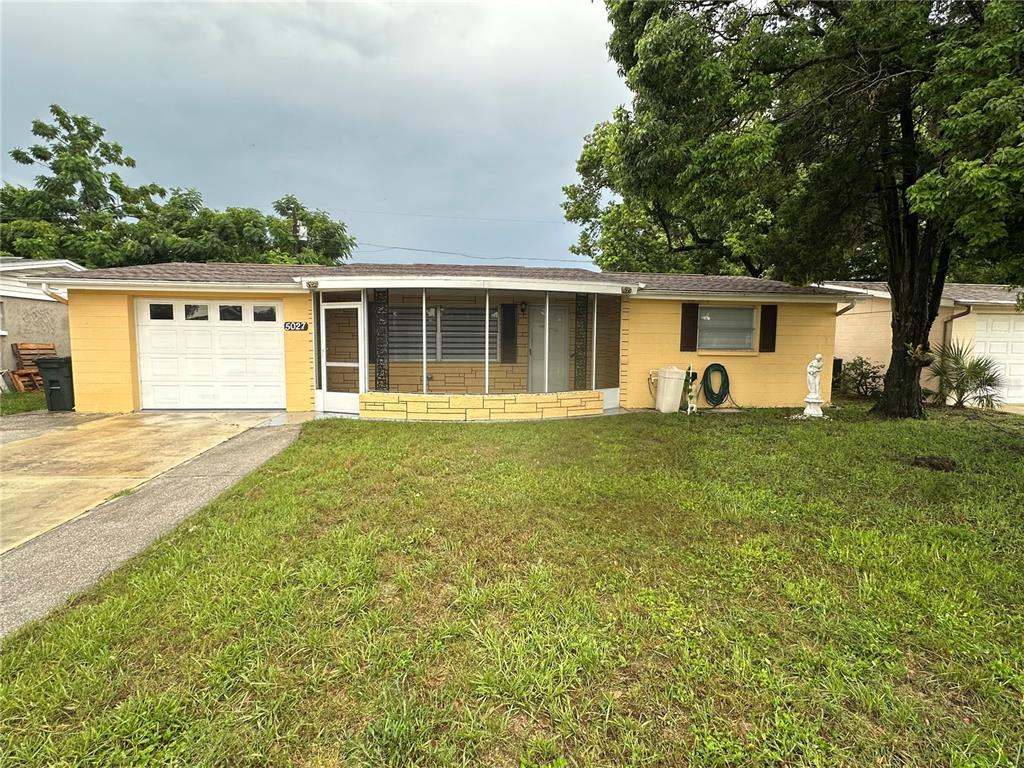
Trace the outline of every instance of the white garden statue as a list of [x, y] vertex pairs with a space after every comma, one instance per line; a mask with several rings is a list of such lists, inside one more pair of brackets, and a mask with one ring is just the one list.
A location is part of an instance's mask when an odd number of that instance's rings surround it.
[[823, 368], [823, 358], [821, 354], [817, 354], [813, 360], [806, 366], [806, 377], [808, 392], [805, 402], [806, 406], [803, 415], [809, 417], [824, 417], [821, 408], [823, 401], [821, 397], [821, 376]]

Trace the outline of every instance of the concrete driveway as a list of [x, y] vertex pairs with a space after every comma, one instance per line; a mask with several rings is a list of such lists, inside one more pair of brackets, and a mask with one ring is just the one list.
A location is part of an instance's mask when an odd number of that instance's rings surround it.
[[268, 412], [144, 412], [96, 417], [74, 414], [28, 414], [3, 417], [0, 431], [15, 439], [0, 441], [0, 465], [4, 471], [0, 491], [0, 552], [5, 552], [182, 463], [273, 417]]

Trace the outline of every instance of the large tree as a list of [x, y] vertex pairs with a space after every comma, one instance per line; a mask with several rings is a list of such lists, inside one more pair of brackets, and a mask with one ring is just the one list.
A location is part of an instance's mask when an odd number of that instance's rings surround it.
[[892, 354], [878, 411], [896, 417], [923, 415], [919, 372], [928, 359], [928, 336], [948, 273], [1024, 282], [1024, 4], [1010, 0], [979, 1], [683, 0], [661, 3], [608, 0], [613, 30], [608, 48], [633, 93], [633, 102], [588, 136], [579, 165], [580, 183], [566, 187], [566, 216], [584, 225], [577, 251], [593, 255], [602, 266], [714, 268], [805, 282], [836, 277], [882, 277], [888, 281], [893, 305]]
[[33, 120], [32, 131], [38, 142], [26, 148], [16, 148], [9, 153], [17, 163], [39, 169], [32, 188], [5, 183], [0, 191], [0, 253], [30, 258], [68, 258], [91, 267], [114, 266], [175, 261], [292, 262], [334, 264], [350, 257], [354, 243], [344, 224], [321, 210], [309, 209], [291, 194], [274, 202], [271, 215], [254, 208], [228, 208], [222, 211], [207, 208], [197, 190], [174, 189], [163, 204], [166, 191], [155, 183], [132, 187], [122, 178], [121, 171], [136, 165], [119, 144], [105, 140], [105, 130], [85, 115], [73, 115], [55, 104], [50, 110], [52, 122]]

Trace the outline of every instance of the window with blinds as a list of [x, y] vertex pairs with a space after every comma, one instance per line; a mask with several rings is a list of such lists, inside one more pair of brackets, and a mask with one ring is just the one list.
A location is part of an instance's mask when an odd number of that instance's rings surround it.
[[[422, 360], [422, 351], [423, 318], [421, 306], [393, 306], [389, 307], [389, 357], [393, 360]], [[428, 307], [426, 328], [427, 334], [427, 360], [437, 360], [437, 313], [435, 307]]]
[[754, 309], [743, 307], [728, 307], [701, 305], [698, 310], [699, 314], [697, 345], [699, 349], [724, 350], [752, 350], [754, 335]]
[[[479, 307], [445, 306], [440, 307], [428, 306], [427, 311], [427, 360], [432, 361], [475, 361], [484, 359], [484, 309]], [[389, 307], [389, 355], [391, 360], [422, 360], [422, 309], [420, 305], [396, 306]], [[496, 362], [499, 358], [498, 343], [498, 311], [495, 307], [491, 311], [488, 326], [491, 359]]]
[[[480, 307], [468, 307], [448, 306], [440, 308], [440, 317], [441, 359], [453, 361], [468, 360], [483, 360], [485, 355], [484, 332], [484, 309]], [[491, 310], [488, 325], [490, 357], [496, 361], [498, 356], [498, 314], [496, 308]]]

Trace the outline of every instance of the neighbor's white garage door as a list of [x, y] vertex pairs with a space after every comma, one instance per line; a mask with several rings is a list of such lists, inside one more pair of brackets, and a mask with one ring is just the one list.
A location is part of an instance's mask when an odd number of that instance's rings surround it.
[[977, 314], [974, 354], [991, 357], [1001, 366], [1005, 382], [1001, 395], [1003, 401], [1009, 404], [1024, 404], [1024, 314], [1007, 313], [1003, 314]]
[[186, 300], [158, 299], [138, 299], [136, 304], [141, 406], [148, 409], [217, 408], [284, 408], [285, 400], [282, 308], [279, 303], [217, 300], [198, 297]]

